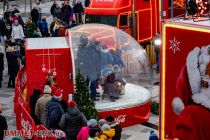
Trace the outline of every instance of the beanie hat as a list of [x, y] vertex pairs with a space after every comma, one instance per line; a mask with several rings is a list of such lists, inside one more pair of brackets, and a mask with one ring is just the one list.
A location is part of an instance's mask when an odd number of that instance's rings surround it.
[[107, 115], [106, 121], [109, 122], [114, 122], [115, 118], [114, 120], [114, 116], [113, 118], [110, 114], [108, 117]]
[[101, 131], [105, 131], [110, 129], [110, 126], [107, 124], [103, 124], [101, 129], [103, 130]]
[[97, 125], [97, 121], [94, 119], [90, 119], [87, 123], [88, 126], [93, 128], [94, 127], [98, 126]]
[[54, 97], [57, 98], [62, 98], [63, 94], [63, 90], [61, 89], [57, 89], [55, 92]]
[[76, 107], [76, 102], [74, 101], [70, 101], [68, 104], [69, 107], [74, 108]]
[[51, 94], [51, 89], [49, 85], [45, 85], [44, 90], [44, 94]]
[[103, 124], [106, 124], [106, 120], [104, 119], [100, 119], [98, 122], [98, 123], [101, 127]]
[[41, 91], [37, 89], [34, 89], [33, 91], [33, 95], [38, 97], [39, 96], [41, 95]]

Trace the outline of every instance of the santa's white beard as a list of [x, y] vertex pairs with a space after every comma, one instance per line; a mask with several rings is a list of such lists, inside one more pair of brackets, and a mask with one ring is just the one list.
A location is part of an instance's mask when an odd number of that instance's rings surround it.
[[192, 98], [195, 103], [200, 104], [209, 109], [210, 109], [210, 86], [207, 88], [201, 88], [201, 92], [197, 94], [193, 94]]

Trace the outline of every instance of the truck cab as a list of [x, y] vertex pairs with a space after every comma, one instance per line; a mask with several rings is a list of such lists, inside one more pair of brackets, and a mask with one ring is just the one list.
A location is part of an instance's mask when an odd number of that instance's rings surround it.
[[[85, 22], [88, 23], [99, 23], [114, 26], [126, 32], [131, 35], [132, 35], [132, 27], [133, 29], [132, 20], [132, 4], [133, 6], [132, 0], [92, 0], [89, 6], [85, 10]], [[136, 40], [141, 43], [148, 42], [158, 33], [159, 27], [159, 4], [158, 0], [136, 0], [135, 4], [136, 24], [137, 35]]]

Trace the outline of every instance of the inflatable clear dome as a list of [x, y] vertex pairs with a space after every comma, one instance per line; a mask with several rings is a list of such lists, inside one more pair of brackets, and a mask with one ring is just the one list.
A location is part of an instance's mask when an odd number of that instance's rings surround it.
[[115, 73], [115, 78], [118, 79], [120, 78], [128, 83], [130, 83], [141, 86], [146, 87], [150, 87], [152, 84], [152, 74], [151, 65], [148, 59], [147, 55], [145, 51], [131, 36], [124, 32], [116, 28], [107, 25], [99, 24], [86, 24], [84, 25], [77, 26], [68, 30], [68, 36], [70, 41], [70, 45], [72, 48], [76, 74], [79, 69], [85, 79], [87, 79], [90, 81], [99, 81], [106, 78], [110, 73]]

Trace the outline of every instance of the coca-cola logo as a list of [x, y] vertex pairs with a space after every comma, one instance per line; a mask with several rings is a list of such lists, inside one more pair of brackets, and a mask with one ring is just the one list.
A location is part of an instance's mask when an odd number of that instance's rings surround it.
[[126, 116], [128, 115], [121, 115], [116, 118], [115, 119], [116, 122], [118, 123], [122, 123], [126, 121]]

